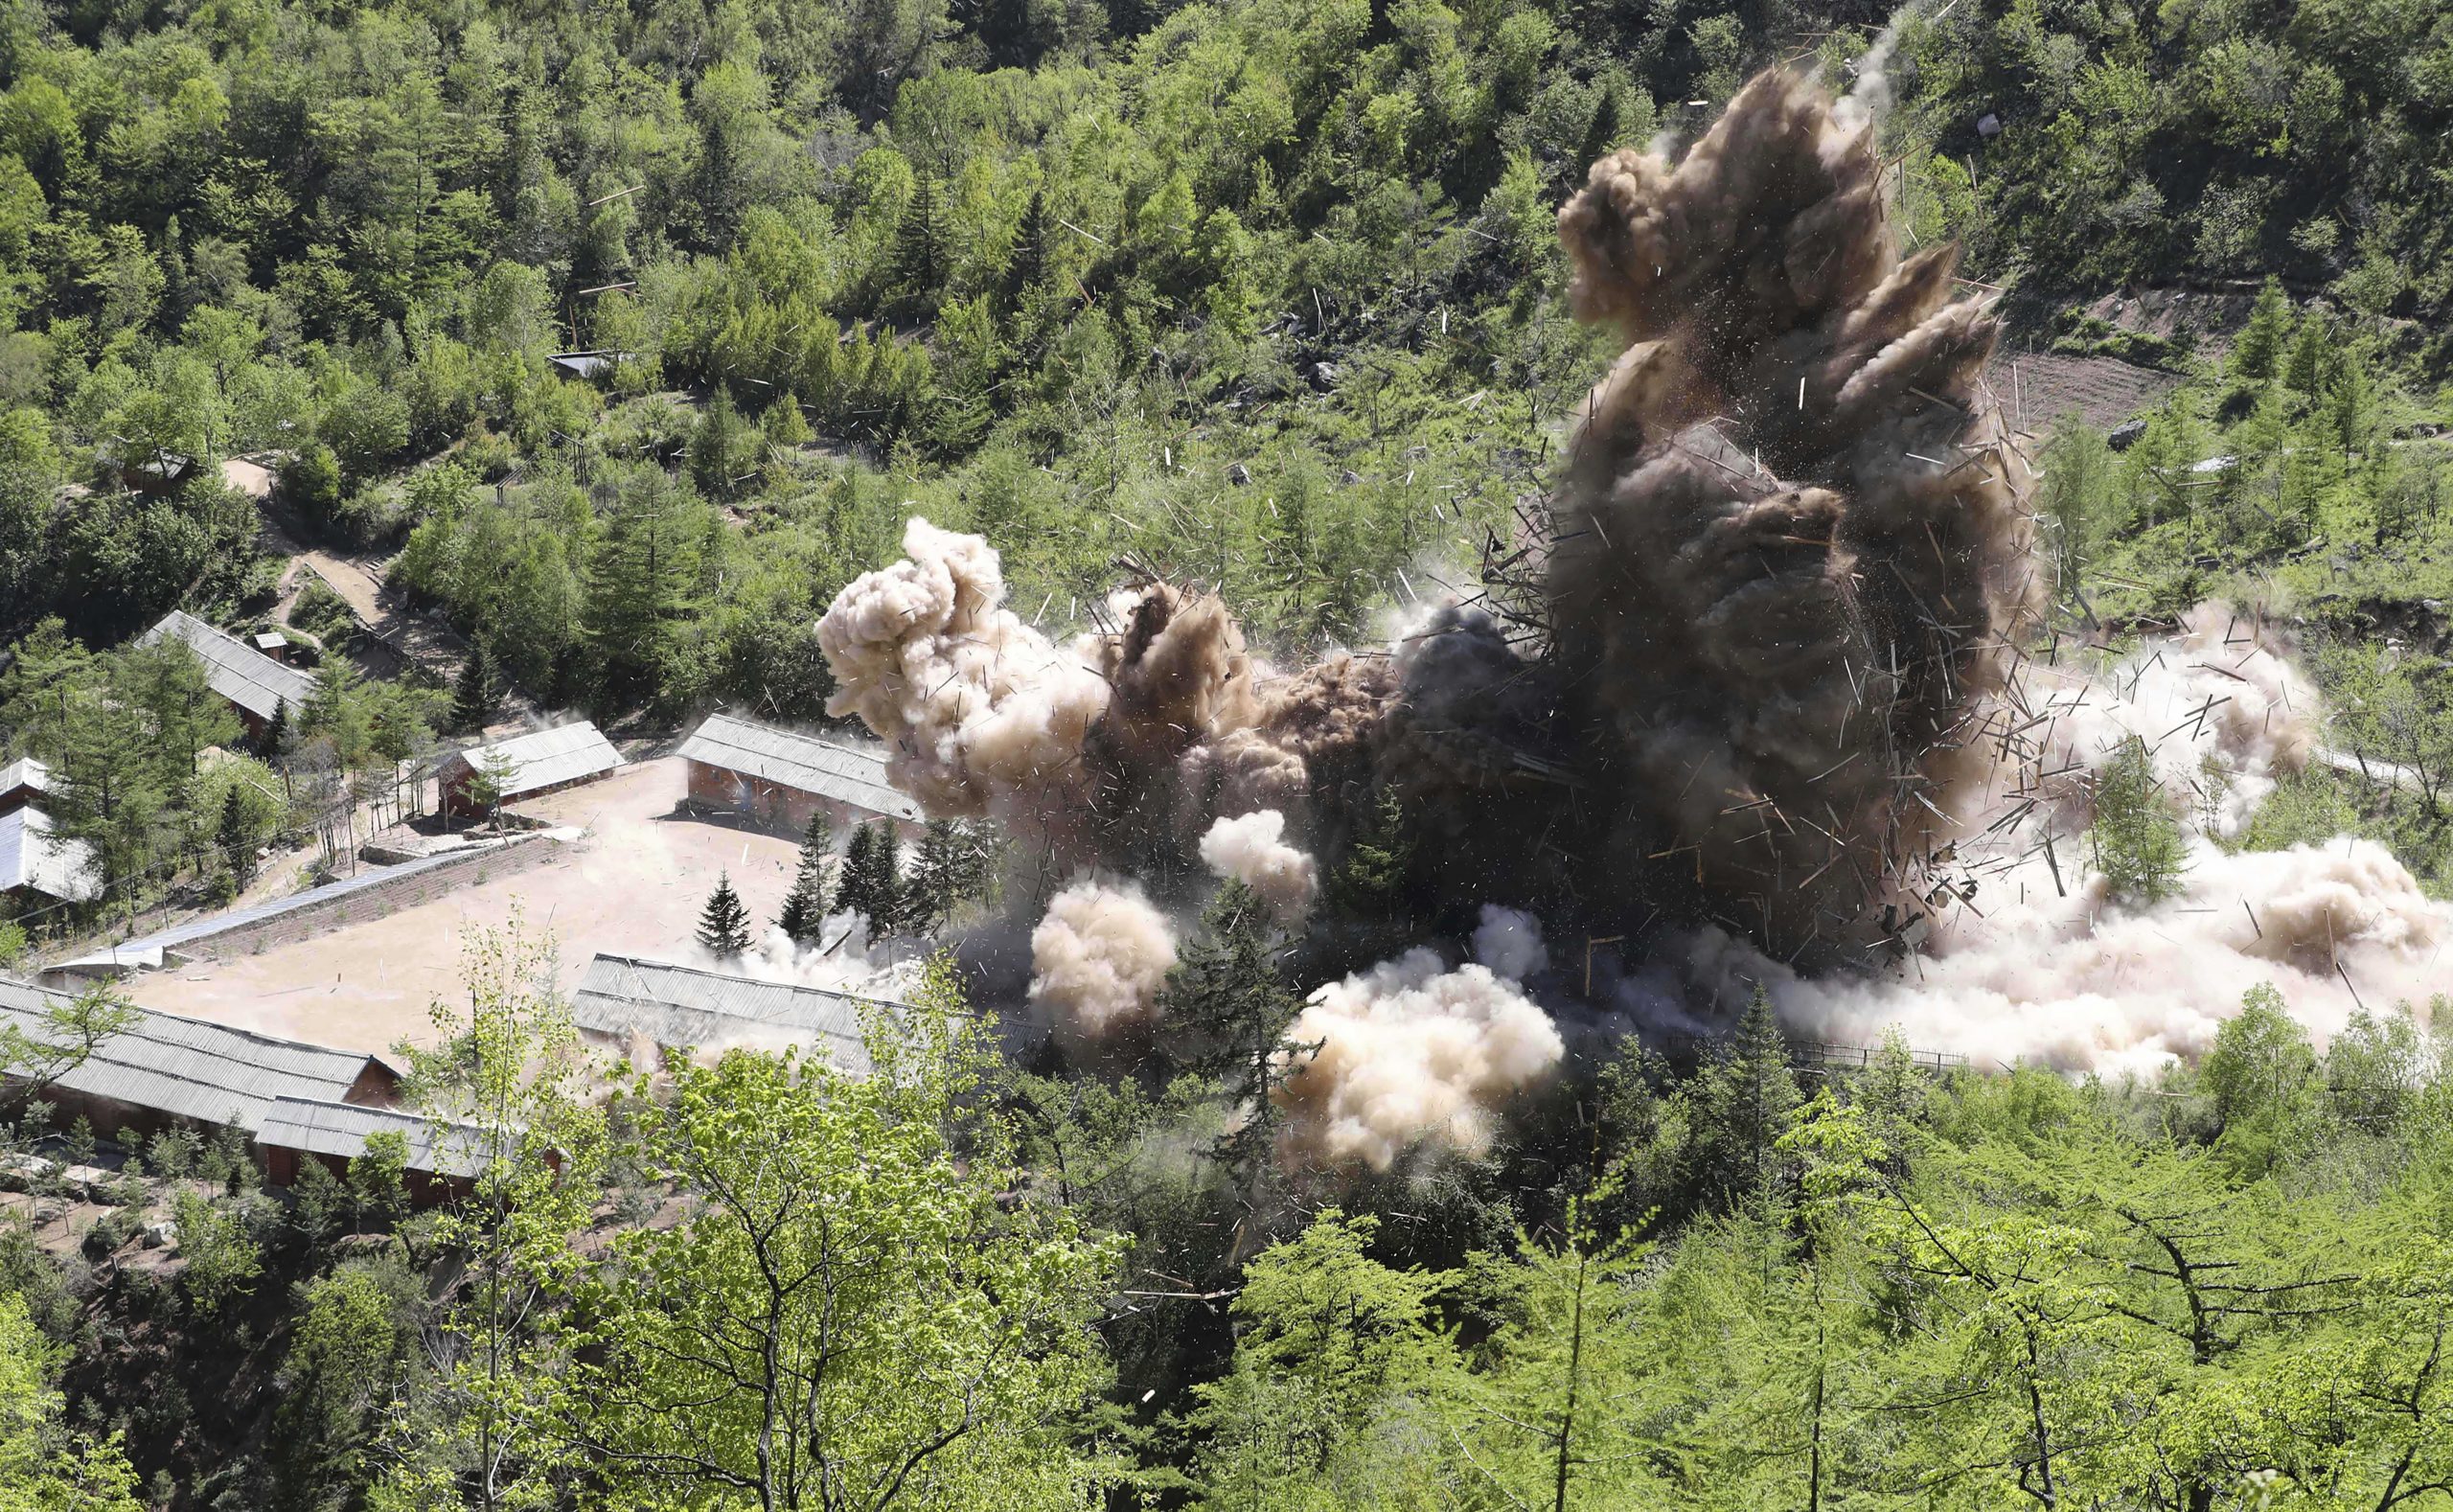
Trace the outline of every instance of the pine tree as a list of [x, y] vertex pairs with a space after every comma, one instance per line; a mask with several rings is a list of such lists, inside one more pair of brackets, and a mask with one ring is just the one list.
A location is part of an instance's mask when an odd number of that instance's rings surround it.
[[2368, 451], [2375, 423], [2375, 390], [2365, 355], [2357, 345], [2347, 345], [2336, 354], [2332, 372], [2326, 386], [2324, 409], [2327, 426], [2348, 466], [2356, 454]]
[[2235, 385], [2247, 387], [2264, 384], [2276, 377], [2291, 333], [2290, 305], [2279, 279], [2269, 277], [2260, 290], [2248, 320], [2235, 341], [2228, 358], [2228, 375]]
[[833, 911], [851, 913], [865, 920], [873, 918], [878, 907], [874, 861], [875, 835], [868, 825], [856, 825], [851, 832], [837, 873]]
[[287, 699], [277, 699], [275, 708], [257, 742], [262, 752], [269, 757], [279, 757], [287, 737], [290, 722], [290, 713]]
[[918, 933], [930, 933], [943, 925], [974, 888], [976, 847], [967, 830], [955, 820], [938, 819], [927, 823], [911, 876], [903, 890], [903, 914], [906, 927]]
[[902, 844], [900, 835], [890, 820], [879, 819], [870, 826], [876, 833], [871, 851], [873, 906], [866, 915], [872, 939], [907, 931], [912, 928], [909, 917], [910, 905], [902, 867]]
[[648, 466], [624, 474], [588, 561], [583, 631], [595, 658], [601, 693], [610, 699], [628, 699], [664, 687], [678, 633], [695, 609], [709, 525], [708, 511], [660, 470]]
[[827, 864], [832, 846], [831, 823], [824, 809], [814, 810], [804, 836], [794, 882], [775, 921], [778, 928], [798, 945], [816, 945], [825, 919], [830, 911]]
[[749, 948], [749, 914], [729, 882], [728, 874], [722, 874], [716, 888], [710, 895], [703, 910], [697, 937], [701, 947], [720, 960], [735, 960]]
[[164, 817], [172, 802], [146, 721], [134, 704], [98, 690], [76, 705], [65, 724], [67, 741], [54, 761], [51, 817], [62, 836], [82, 841], [91, 847], [90, 875], [105, 896], [120, 898], [124, 884], [140, 879], [156, 855]]
[[1788, 1048], [1767, 992], [1758, 985], [1733, 1034], [1693, 1084], [1689, 1173], [1705, 1193], [1726, 1199], [1762, 1196], [1772, 1190], [1778, 1167], [1775, 1142], [1786, 1130], [1801, 1096], [1788, 1060]]
[[1358, 919], [1384, 919], [1398, 913], [1411, 856], [1411, 841], [1407, 833], [1403, 803], [1393, 789], [1384, 787], [1364, 816], [1344, 861], [1331, 879], [1328, 890], [1332, 903], [1341, 910]]
[[1590, 120], [1576, 157], [1568, 170], [1580, 181], [1589, 166], [1615, 149], [1622, 127], [1622, 108], [1616, 82], [1604, 83], [1601, 96]]
[[934, 175], [920, 174], [898, 229], [895, 266], [896, 282], [914, 310], [933, 310], [947, 282], [951, 259], [951, 227], [950, 212]]
[[2312, 398], [2321, 393], [2330, 373], [2333, 338], [2329, 324], [2323, 310], [2311, 309], [2303, 320], [2284, 369], [2284, 379], [2289, 388]]
[[1010, 314], [1020, 307], [1025, 294], [1039, 286], [1047, 274], [1049, 242], [1053, 222], [1043, 189], [1035, 189], [1019, 227], [1007, 265], [1002, 288], [1004, 312]]
[[2090, 834], [2096, 864], [2116, 899], [2151, 905], [2176, 893], [2187, 865], [2186, 848], [2176, 814], [2159, 789], [2150, 754], [2142, 738], [2132, 736], [2122, 745], [2097, 781], [2095, 822]]
[[482, 639], [473, 642], [455, 681], [451, 718], [455, 730], [472, 733], [481, 732], [490, 720], [493, 711], [494, 668]]
[[727, 391], [720, 384], [694, 430], [686, 450], [689, 473], [699, 493], [711, 499], [732, 499], [747, 492], [761, 467], [766, 439], [763, 431], [741, 413]]
[[253, 831], [241, 785], [235, 782], [226, 790], [217, 830], [216, 843], [238, 887], [242, 889], [252, 882], [256, 861]]
[[834, 912], [852, 912], [865, 921], [872, 941], [906, 928], [905, 889], [900, 863], [900, 839], [890, 821], [879, 820], [853, 830], [838, 876]]
[[1260, 1184], [1275, 1168], [1276, 1113], [1271, 1093], [1292, 1074], [1300, 1047], [1288, 1043], [1285, 1033], [1303, 1005], [1284, 980], [1275, 958], [1271, 910], [1265, 901], [1244, 883], [1229, 881], [1204, 912], [1200, 936], [1182, 951], [1158, 997], [1159, 1018], [1181, 1032], [1180, 1065], [1215, 1079], [1224, 1099], [1246, 1113], [1238, 1128], [1219, 1139], [1211, 1154], [1233, 1174], [1249, 1205]]

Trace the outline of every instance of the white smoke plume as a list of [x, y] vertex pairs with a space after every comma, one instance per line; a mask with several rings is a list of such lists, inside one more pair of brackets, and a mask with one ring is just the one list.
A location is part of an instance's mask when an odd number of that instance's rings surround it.
[[1286, 1034], [1290, 1042], [1319, 1045], [1272, 1094], [1288, 1117], [1288, 1154], [1320, 1165], [1361, 1163], [1387, 1171], [1410, 1149], [1430, 1142], [1474, 1156], [1488, 1151], [1502, 1100], [1547, 1078], [1562, 1059], [1564, 1044], [1548, 1015], [1484, 965], [1469, 964], [1451, 971], [1434, 951], [1417, 948], [1395, 959], [1317, 990]]
[[[2178, 636], [2155, 639], [2098, 676], [2036, 666], [2028, 680], [2053, 690], [2028, 707], [2049, 721], [2030, 759], [1999, 781], [1959, 847], [1968, 902], [1940, 910], [1922, 952], [1873, 975], [1802, 976], [1716, 928], [1696, 936], [1689, 970], [1725, 1001], [1741, 999], [1746, 981], [1765, 982], [1790, 1027], [1814, 1038], [1864, 1045], [1896, 1025], [1916, 1048], [1966, 1054], [1981, 1069], [2021, 1061], [2070, 1071], [2149, 1073], [2172, 1058], [2200, 1056], [2250, 989], [2270, 982], [2321, 1043], [2361, 1007], [2380, 1012], [2405, 1000], [2420, 1013], [2452, 979], [2453, 907], [2427, 898], [2415, 878], [2381, 846], [2349, 837], [2276, 853], [2226, 851], [2281, 775], [2304, 767], [2314, 745], [2318, 695], [2254, 616], [2205, 604], [2185, 618]], [[2121, 905], [2086, 865], [2094, 776], [2132, 734], [2147, 744], [2156, 775], [2183, 820], [2189, 858], [2181, 894], [2150, 908]]]
[[1472, 937], [1473, 957], [1502, 978], [1519, 982], [1547, 968], [1550, 958], [1538, 922], [1531, 913], [1486, 903], [1480, 908], [1479, 923]]
[[1198, 844], [1201, 858], [1216, 876], [1242, 882], [1271, 905], [1282, 920], [1298, 918], [1311, 905], [1318, 888], [1317, 865], [1312, 855], [1285, 841], [1286, 818], [1281, 810], [1266, 809], [1215, 821]]
[[1939, 933], [1930, 952], [1871, 979], [1840, 975], [1806, 979], [1714, 929], [1697, 940], [1694, 969], [1731, 996], [1749, 979], [1765, 982], [1790, 1027], [1818, 1039], [1867, 1045], [1895, 1024], [1915, 1048], [1965, 1054], [1980, 1070], [2020, 1061], [2064, 1070], [2150, 1074], [2170, 1059], [2201, 1056], [2250, 988], [2271, 982], [2295, 1017], [2323, 1043], [2361, 1006], [2379, 1013], [2404, 1000], [2425, 1014], [2428, 997], [2447, 985], [2446, 941], [2453, 938], [2453, 909], [2427, 898], [2404, 866], [2370, 841], [2350, 839], [2282, 852], [2230, 854], [2195, 841], [2185, 891], [2160, 907], [2138, 912], [2106, 905], [2095, 881], [2057, 897], [2049, 878], [2029, 867], [1987, 915]]
[[1868, 49], [1851, 64], [1852, 83], [1834, 107], [1834, 119], [1845, 128], [1855, 132], [1878, 124], [1889, 112], [1895, 99], [1890, 69], [1905, 24], [1917, 9], [1912, 4], [1896, 11]]
[[1152, 1017], [1157, 993], [1177, 961], [1176, 941], [1167, 918], [1135, 886], [1117, 888], [1085, 879], [1057, 893], [1031, 936], [1034, 974], [1029, 990], [1030, 1000], [1051, 1009], [1071, 1028], [1093, 1037]]
[[2015, 730], [2028, 751], [2018, 763], [1994, 766], [1980, 794], [1972, 782], [1956, 794], [1963, 808], [1975, 797], [1973, 827], [1980, 830], [2007, 814], [2022, 813], [2028, 797], [2041, 798], [2045, 812], [2020, 824], [2018, 834], [2033, 835], [2050, 826], [2072, 832], [2086, 824], [2096, 771], [2131, 736], [2145, 743], [2159, 782], [2192, 826], [2221, 839], [2235, 838], [2282, 775], [2304, 769], [2316, 745], [2321, 697], [2258, 616], [2210, 601], [2184, 615], [2177, 636], [2150, 638], [2140, 650], [2100, 673], [2031, 662], [2024, 671], [2025, 699], [1997, 701], [1981, 731]]
[[1075, 650], [1060, 648], [1003, 607], [1005, 589], [997, 554], [980, 538], [943, 531], [916, 515], [906, 526], [904, 560], [862, 575], [841, 592], [816, 626], [819, 643], [840, 685], [827, 705], [830, 716], [858, 715], [890, 748], [888, 778], [936, 816], [994, 815], [1028, 835], [1058, 830], [1086, 810], [1089, 775], [1082, 760], [1083, 740], [1109, 706], [1110, 685]]
[[720, 958], [694, 944], [688, 963], [699, 969], [745, 976], [758, 980], [882, 997], [896, 996], [891, 990], [916, 977], [916, 967], [925, 952], [916, 941], [888, 939], [871, 942], [862, 916], [847, 911], [828, 916], [818, 932], [816, 944], [803, 945], [771, 924], [740, 957]]

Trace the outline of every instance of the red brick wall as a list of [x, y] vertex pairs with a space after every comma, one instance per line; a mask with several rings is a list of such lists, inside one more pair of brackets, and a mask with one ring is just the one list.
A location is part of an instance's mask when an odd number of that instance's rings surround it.
[[[737, 814], [795, 837], [806, 832], [812, 813], [823, 808], [839, 838], [848, 828], [880, 817], [870, 810], [728, 770], [696, 760], [688, 760], [688, 800], [695, 808]], [[894, 822], [906, 840], [918, 837], [922, 827], [899, 819]]]
[[[460, 817], [481, 819], [487, 817], [487, 809], [470, 801], [469, 790], [475, 781], [476, 773], [472, 770], [462, 770], [444, 780], [439, 786], [438, 802], [445, 812]], [[613, 772], [609, 770], [591, 772], [565, 782], [527, 790], [503, 799], [505, 809], [555, 792], [610, 776]]]

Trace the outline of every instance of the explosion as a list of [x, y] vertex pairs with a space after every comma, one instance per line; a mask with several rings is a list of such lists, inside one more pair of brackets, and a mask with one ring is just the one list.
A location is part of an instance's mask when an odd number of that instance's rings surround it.
[[1260, 810], [1247, 814], [1218, 819], [1199, 842], [1202, 859], [1221, 878], [1242, 882], [1273, 906], [1284, 919], [1299, 918], [1310, 904], [1318, 884], [1313, 857], [1284, 841], [1285, 815], [1276, 810]]
[[1331, 820], [1384, 784], [1403, 796], [1453, 863], [1431, 886], [1467, 905], [1494, 882], [1553, 911], [1620, 928], [1663, 911], [1719, 921], [1785, 958], [1860, 944], [1880, 905], [1918, 890], [1925, 848], [1974, 761], [1961, 753], [2040, 596], [2019, 495], [2030, 477], [1978, 380], [1998, 328], [1976, 299], [1954, 299], [1950, 248], [1899, 258], [1885, 217], [1868, 132], [1841, 126], [1829, 98], [1798, 75], [1761, 75], [1679, 164], [1630, 149], [1604, 160], [1560, 216], [1578, 313], [1620, 330], [1630, 346], [1584, 406], [1548, 545], [1547, 657], [1522, 654], [1485, 613], [1451, 607], [1388, 661], [1341, 656], [1288, 677], [1261, 674], [1220, 601], [1154, 580], [1112, 596], [1113, 630], [1059, 648], [1007, 611], [993, 551], [914, 519], [904, 562], [853, 583], [819, 624], [820, 642], [841, 683], [829, 711], [858, 714], [896, 749], [894, 771], [933, 813], [990, 813], [1046, 841], [1061, 860], [1160, 877], [1181, 873], [1219, 822], [1273, 811], [1306, 855], [1332, 855], [1343, 837]]
[[[2368, 979], [2390, 1001], [2448, 931], [2443, 910], [2373, 846], [2248, 858], [2224, 851], [2276, 778], [2307, 759], [2314, 694], [2250, 621], [2209, 607], [2133, 663], [2095, 676], [2025, 663], [2047, 596], [2025, 502], [2035, 476], [1981, 375], [1999, 332], [1986, 289], [1955, 278], [1955, 247], [1901, 255], [1887, 219], [1868, 114], [1781, 69], [1755, 78], [1683, 156], [1626, 149], [1599, 162], [1559, 216], [1574, 309], [1626, 343], [1580, 410], [1545, 537], [1516, 541], [1490, 584], [1509, 618], [1452, 602], [1381, 655], [1340, 654], [1284, 675], [1256, 660], [1220, 599], [1146, 574], [1109, 596], [1095, 629], [1060, 645], [1012, 614], [993, 550], [913, 518], [902, 561], [848, 585], [817, 627], [839, 685], [829, 712], [857, 715], [892, 748], [891, 775], [933, 814], [993, 814], [1057, 869], [1135, 878], [1148, 891], [1079, 882], [1057, 895], [1034, 934], [1032, 997], [1088, 1034], [1146, 1019], [1175, 953], [1169, 915], [1188, 916], [1212, 875], [1250, 884], [1295, 929], [1348, 849], [1352, 820], [1393, 793], [1416, 840], [1404, 901], [1427, 940], [1480, 910], [1474, 966], [1423, 948], [1318, 989], [1293, 1034], [1320, 1043], [1282, 1088], [1295, 1158], [1388, 1164], [1410, 1140], [1484, 1149], [1502, 1101], [1558, 1064], [1561, 1039], [1517, 980], [1546, 966], [1535, 921], [1603, 943], [1604, 997], [1638, 1022], [1708, 1023], [1760, 982], [1799, 1030], [1866, 1043], [1897, 1021], [1919, 1046], [1984, 1049], [2079, 1068], [2195, 1052], [2251, 983], [2286, 974], [2288, 993]], [[2186, 945], [2141, 976], [2144, 932], [2169, 941], [2174, 918], [2106, 900], [2078, 859], [2098, 767], [2130, 733], [2145, 738], [2167, 789], [2194, 792]]]
[[1437, 952], [1419, 947], [1389, 962], [1317, 990], [1287, 1034], [1291, 1042], [1320, 1046], [1313, 1055], [1297, 1055], [1277, 1098], [1289, 1120], [1290, 1143], [1301, 1157], [1335, 1162], [1358, 1160], [1386, 1171], [1409, 1149], [1428, 1139], [1475, 1156], [1490, 1148], [1496, 1110], [1508, 1095], [1539, 1081], [1557, 1065], [1565, 1047], [1548, 1015], [1486, 965], [1470, 964], [1449, 971]]
[[1159, 987], [1177, 961], [1175, 937], [1166, 915], [1153, 905], [1137, 887], [1114, 888], [1085, 880], [1057, 892], [1031, 936], [1033, 971], [1030, 1000], [1055, 1010], [1068, 1027], [1092, 1036], [1150, 1018]]

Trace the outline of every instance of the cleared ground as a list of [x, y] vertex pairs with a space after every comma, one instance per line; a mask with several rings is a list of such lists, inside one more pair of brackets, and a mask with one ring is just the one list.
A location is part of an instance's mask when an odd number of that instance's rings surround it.
[[472, 928], [501, 926], [518, 905], [529, 926], [555, 936], [566, 992], [599, 950], [690, 962], [699, 914], [720, 874], [728, 873], [760, 928], [772, 919], [790, 884], [798, 848], [787, 839], [675, 815], [687, 782], [681, 762], [669, 758], [628, 767], [614, 776], [519, 806], [522, 813], [589, 832], [554, 860], [378, 918], [346, 925], [300, 943], [130, 979], [130, 995], [143, 1005], [344, 1048], [378, 1051], [401, 1039], [432, 1040], [428, 1007], [434, 1000], [465, 1001], [459, 973], [462, 944]]
[[2155, 405], [2180, 381], [2176, 376], [2105, 357], [2004, 352], [1995, 355], [1985, 377], [2016, 424], [2041, 439], [2063, 414], [2075, 412], [2091, 425], [2108, 429]]

